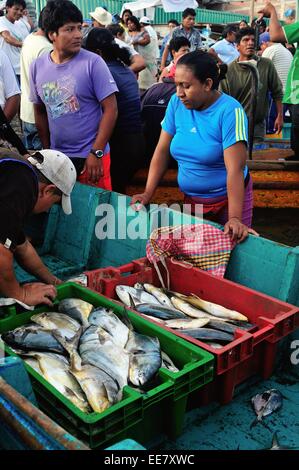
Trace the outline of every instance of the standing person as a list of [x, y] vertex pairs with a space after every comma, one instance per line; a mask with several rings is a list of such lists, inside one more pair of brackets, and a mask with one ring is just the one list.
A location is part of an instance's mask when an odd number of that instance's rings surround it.
[[134, 15], [130, 9], [125, 9], [122, 14], [121, 17], [121, 19], [119, 25], [123, 28], [125, 35], [125, 39], [124, 39], [126, 43], [130, 43], [130, 38], [128, 30], [127, 22], [129, 18], [130, 17]]
[[182, 24], [176, 28], [173, 29], [171, 36], [168, 43], [165, 47], [162, 57], [161, 62], [161, 71], [165, 67], [167, 58], [169, 51], [169, 44], [170, 40], [175, 38], [179, 36], [183, 36], [187, 38], [190, 42], [190, 52], [202, 48], [202, 43], [200, 30], [194, 27], [196, 14], [195, 10], [191, 8], [188, 8], [183, 11], [182, 16]]
[[[298, 87], [299, 79], [299, 68], [298, 64], [299, 52], [298, 47], [297, 49], [289, 71], [284, 95], [283, 102], [289, 105], [291, 114], [291, 120], [292, 124], [291, 131], [291, 147], [294, 152], [292, 156], [287, 158], [287, 160], [292, 160], [299, 161], [299, 85]], [[283, 42], [294, 43], [299, 41], [299, 22], [289, 24], [282, 27], [279, 21], [275, 7], [269, 2], [267, 2], [264, 8], [257, 12], [270, 19], [269, 27], [270, 39], [274, 42]]]
[[144, 142], [141, 124], [141, 111], [140, 98], [137, 81], [135, 76], [129, 68], [130, 62], [130, 57], [127, 49], [121, 48], [115, 43], [113, 35], [106, 29], [94, 28], [90, 33], [87, 39], [86, 45], [86, 49], [99, 55], [105, 60], [120, 92], [116, 94], [118, 107], [118, 117], [110, 141], [112, 189], [120, 193], [125, 193], [126, 188], [137, 169], [142, 168], [144, 161], [143, 157], [144, 153]]
[[130, 68], [136, 75], [142, 70], [146, 67], [145, 61], [141, 55], [135, 50], [133, 46], [125, 42], [125, 33], [122, 27], [118, 24], [111, 24], [106, 27], [107, 30], [111, 32], [114, 37], [115, 42], [119, 45], [119, 47], [127, 49], [129, 53], [130, 59]]
[[115, 94], [117, 87], [113, 78], [105, 62], [98, 56], [81, 48], [82, 32], [82, 15], [79, 9], [69, 0], [49, 0], [43, 12], [43, 28], [53, 47], [53, 51], [38, 58], [30, 67], [30, 84], [31, 92], [30, 99], [34, 103], [35, 119], [36, 125], [44, 148], [50, 147], [59, 150], [68, 155], [72, 160], [79, 176], [79, 181], [107, 189], [111, 189], [110, 170], [110, 158], [108, 142], [113, 130], [117, 116], [117, 106]]
[[154, 83], [157, 81], [157, 76], [158, 68], [157, 70], [156, 48], [154, 44], [151, 40], [149, 33], [145, 30], [144, 26], [140, 25], [138, 20], [134, 15], [128, 19], [127, 23], [129, 31], [131, 38], [131, 43], [134, 47], [138, 53], [142, 55], [144, 59], [146, 64], [146, 68], [140, 72], [138, 79], [139, 87], [141, 92], [146, 90]]
[[255, 46], [255, 31], [251, 28], [243, 28], [237, 33], [236, 38], [237, 48], [240, 54], [239, 58], [229, 64], [225, 80], [221, 80], [220, 89], [224, 92], [238, 100], [244, 108], [248, 118], [251, 118], [252, 100], [255, 96], [252, 89], [252, 75], [245, 63], [249, 61], [256, 66], [259, 77], [258, 89], [254, 92], [257, 94], [257, 103], [254, 119], [254, 141], [263, 141], [266, 130], [266, 119], [268, 111], [268, 92], [270, 92], [276, 104], [277, 110], [277, 117], [274, 124], [277, 134], [281, 131], [283, 123], [282, 92], [282, 85], [275, 68], [272, 62], [268, 59], [256, 55]]
[[22, 30], [15, 25], [16, 21], [20, 19], [23, 15], [23, 11], [26, 7], [26, 4], [24, 0], [7, 0], [6, 5], [6, 15], [0, 18], [0, 47], [7, 55], [12, 65], [16, 75], [20, 84], [20, 55], [21, 49], [23, 42]]
[[232, 240], [240, 242], [246, 238], [249, 233], [256, 233], [250, 229], [253, 203], [252, 183], [246, 164], [247, 120], [241, 105], [233, 98], [217, 91], [220, 77], [219, 68], [215, 61], [208, 53], [201, 51], [194, 51], [181, 57], [177, 65], [175, 79], [177, 93], [172, 97], [167, 108], [159, 141], [152, 159], [144, 193], [132, 196], [133, 207], [137, 202], [145, 205], [149, 203], [160, 181], [167, 169], [170, 153], [178, 161], [178, 184], [185, 197], [185, 203], [202, 204], [204, 216], [224, 225], [224, 233], [230, 233]]
[[234, 26], [228, 26], [224, 28], [222, 33], [223, 39], [217, 42], [210, 48], [208, 52], [216, 59], [218, 63], [223, 63], [228, 64], [239, 57], [239, 53], [235, 45], [237, 28]]
[[17, 113], [19, 108], [20, 100], [20, 89], [14, 71], [10, 62], [6, 54], [0, 49], [0, 105], [2, 109], [7, 120], [11, 121]]
[[[160, 51], [160, 59], [162, 59], [163, 53], [166, 46], [170, 41], [172, 32], [172, 30], [178, 26], [179, 26], [178, 20], [172, 19], [168, 21], [168, 26], [169, 32], [163, 39]], [[167, 65], [171, 62], [172, 58], [170, 52], [169, 53], [166, 59], [165, 65]]]
[[[288, 73], [291, 67], [293, 56], [291, 52], [285, 47], [281, 44], [270, 41], [270, 35], [268, 31], [260, 35], [259, 40], [260, 47], [262, 51], [262, 57], [266, 58], [271, 60], [274, 66], [281, 81], [283, 89], [283, 94], [285, 91]], [[276, 106], [274, 101], [271, 95], [269, 97], [269, 111], [267, 121], [267, 133], [273, 134], [274, 130], [274, 124], [277, 114]], [[286, 112], [289, 106], [285, 105], [283, 107], [284, 117], [286, 116]]]
[[[68, 157], [60, 152], [46, 149], [36, 153], [26, 160], [16, 153], [6, 150], [1, 152], [0, 161], [0, 208], [1, 220], [6, 221], [0, 225], [0, 295], [10, 297], [31, 306], [37, 305], [41, 303], [51, 306], [56, 294], [56, 290], [54, 286], [62, 282], [48, 270], [32, 245], [25, 236], [24, 227], [26, 220], [31, 213], [38, 214], [49, 210], [53, 204], [61, 203], [63, 211], [67, 214], [71, 214], [71, 193], [76, 181], [76, 170]], [[13, 263], [14, 257], [24, 269], [38, 278], [42, 282], [26, 284], [22, 286], [18, 283], [14, 273]]]
[[30, 150], [38, 150], [42, 148], [42, 144], [35, 124], [35, 120], [33, 104], [31, 103], [29, 98], [30, 94], [29, 69], [32, 62], [42, 55], [51, 51], [54, 48], [47, 38], [42, 26], [42, 21], [43, 9], [38, 20], [38, 31], [31, 33], [25, 40], [21, 52], [21, 89], [22, 91], [21, 98], [20, 117], [23, 123], [23, 131], [25, 147]]
[[153, 47], [157, 48], [156, 49], [156, 59], [158, 60], [160, 56], [160, 54], [158, 42], [158, 37], [156, 32], [152, 26], [151, 27], [151, 22], [149, 18], [145, 16], [143, 16], [139, 21], [142, 26], [144, 26], [145, 30], [149, 33], [151, 39], [151, 43], [153, 43]]

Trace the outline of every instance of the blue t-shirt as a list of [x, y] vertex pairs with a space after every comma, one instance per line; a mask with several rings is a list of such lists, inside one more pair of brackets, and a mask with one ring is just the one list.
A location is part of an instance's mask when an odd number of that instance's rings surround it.
[[[227, 173], [224, 161], [224, 150], [239, 141], [247, 141], [247, 117], [239, 101], [223, 93], [212, 105], [203, 111], [191, 110], [187, 109], [176, 95], [172, 97], [168, 105], [165, 117], [162, 123], [162, 129], [173, 137], [170, 148], [171, 155], [178, 161], [178, 184], [180, 188], [186, 195], [207, 198], [222, 196], [228, 194], [226, 185]], [[247, 174], [248, 170], [245, 166], [244, 178]]]
[[118, 109], [118, 116], [115, 128], [115, 130], [120, 130], [129, 134], [140, 133], [142, 132], [140, 95], [138, 85], [138, 83], [134, 74], [129, 68], [118, 61], [106, 62], [120, 92], [116, 94]]

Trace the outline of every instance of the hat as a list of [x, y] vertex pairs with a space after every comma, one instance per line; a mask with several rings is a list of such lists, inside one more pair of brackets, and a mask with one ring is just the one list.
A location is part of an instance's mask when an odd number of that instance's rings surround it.
[[151, 24], [151, 21], [148, 17], [144, 16], [138, 21], [141, 23], [149, 25]]
[[284, 14], [285, 17], [295, 17], [296, 12], [295, 11], [295, 10], [290, 8], [286, 10]]
[[91, 17], [99, 23], [105, 26], [107, 26], [112, 23], [112, 16], [108, 11], [101, 7], [97, 7], [96, 6], [95, 11], [89, 13]]
[[29, 157], [28, 161], [36, 168], [52, 183], [63, 193], [61, 205], [64, 213], [68, 215], [72, 213], [71, 202], [70, 196], [76, 181], [77, 175], [76, 170], [71, 160], [62, 152], [50, 149], [45, 149], [37, 152]]
[[260, 33], [259, 40], [259, 45], [261, 45], [263, 43], [269, 42], [270, 40], [270, 36], [269, 32], [265, 32], [261, 34]]

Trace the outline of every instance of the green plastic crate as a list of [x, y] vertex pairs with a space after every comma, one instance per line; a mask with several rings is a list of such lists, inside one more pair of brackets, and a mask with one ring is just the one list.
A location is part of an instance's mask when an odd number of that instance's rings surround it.
[[[96, 413], [86, 414], [82, 412], [31, 368], [26, 364], [40, 408], [69, 432], [88, 444], [92, 448], [105, 447], [125, 438], [131, 438], [145, 444], [152, 440], [157, 434], [166, 434], [173, 439], [181, 433], [187, 404], [188, 395], [211, 381], [214, 373], [214, 356], [202, 349], [191, 344], [130, 311], [127, 311], [135, 330], [146, 335], [158, 337], [162, 348], [173, 360], [180, 370], [176, 374], [161, 367], [158, 374], [158, 385], [143, 394], [138, 392], [129, 386], [125, 386], [123, 400], [102, 413]], [[80, 298], [97, 306], [111, 307], [120, 318], [124, 314], [123, 306], [108, 299], [90, 290], [72, 283], [67, 283], [58, 287], [57, 302], [62, 299], [70, 297]], [[28, 323], [32, 315], [50, 308], [38, 308], [34, 311], [19, 313], [11, 306], [5, 318], [0, 321], [0, 332], [2, 333]], [[4, 346], [7, 354], [14, 355], [10, 348]]]

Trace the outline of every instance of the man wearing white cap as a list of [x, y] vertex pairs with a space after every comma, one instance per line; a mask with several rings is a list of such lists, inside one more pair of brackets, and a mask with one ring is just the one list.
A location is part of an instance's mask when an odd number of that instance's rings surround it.
[[112, 23], [112, 15], [105, 9], [101, 7], [97, 7], [94, 11], [89, 13], [93, 20], [93, 26], [96, 27], [105, 27]]
[[156, 52], [156, 58], [158, 59], [160, 56], [160, 54], [158, 42], [158, 37], [156, 32], [152, 26], [151, 27], [151, 22], [149, 18], [145, 16], [143, 16], [139, 21], [145, 28], [149, 34], [150, 38], [151, 38], [151, 42], [155, 48]]
[[[76, 181], [76, 170], [70, 159], [64, 153], [54, 150], [45, 149], [32, 155], [26, 160], [15, 152], [2, 150], [0, 154], [0, 217], [2, 221], [0, 228], [0, 295], [10, 297], [25, 304], [32, 306], [40, 304], [52, 305], [51, 299], [55, 299], [56, 293], [55, 285], [60, 284], [60, 280], [53, 275], [44, 264], [31, 244], [26, 237], [24, 231], [24, 223], [29, 215], [48, 211], [56, 203], [60, 203], [65, 214], [71, 214], [71, 193]], [[31, 273], [42, 282], [36, 283], [31, 283], [21, 286], [14, 275], [13, 263], [14, 257], [26, 271]]]

